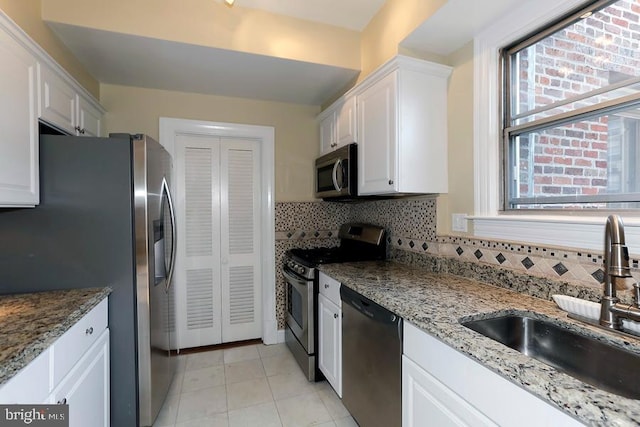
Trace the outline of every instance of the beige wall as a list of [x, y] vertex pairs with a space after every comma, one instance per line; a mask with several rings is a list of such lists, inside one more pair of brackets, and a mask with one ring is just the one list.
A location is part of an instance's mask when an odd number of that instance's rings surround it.
[[437, 216], [437, 234], [449, 234], [451, 230], [451, 213], [464, 213], [471, 215], [474, 211], [474, 191], [473, 124], [474, 117], [473, 108], [473, 81], [474, 71], [473, 56], [474, 52], [473, 41], [448, 56], [447, 61], [454, 69], [449, 81], [448, 92], [448, 139], [449, 193], [438, 197]]
[[315, 118], [319, 111], [319, 107], [207, 95], [110, 85], [102, 84], [101, 89], [101, 103], [108, 111], [105, 117], [106, 132], [145, 133], [159, 140], [159, 117], [165, 117], [270, 126], [275, 127], [275, 167], [276, 201], [313, 201], [313, 182], [312, 165], [319, 152], [319, 145], [317, 125]]
[[14, 21], [38, 44], [46, 51], [83, 86], [92, 94], [97, 98], [99, 97], [99, 83], [90, 75], [89, 75], [82, 65], [56, 37], [46, 24], [41, 20], [41, 0], [0, 0], [0, 9]]
[[221, 0], [190, 0], [186, 1], [166, 0], [43, 0], [42, 16], [44, 20], [73, 25], [192, 44], [336, 66], [352, 69], [360, 69], [360, 34], [355, 31], [274, 14], [254, 9], [242, 8], [242, 1], [237, 2], [232, 8], [225, 6]]
[[367, 26], [362, 33], [361, 53], [362, 72], [360, 76], [360, 81], [379, 66], [399, 53], [399, 45], [406, 37], [444, 4], [447, 0], [388, 0]]

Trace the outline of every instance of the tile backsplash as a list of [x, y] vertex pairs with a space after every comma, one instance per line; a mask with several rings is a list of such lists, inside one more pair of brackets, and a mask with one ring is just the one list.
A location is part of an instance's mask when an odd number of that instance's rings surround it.
[[[418, 263], [445, 272], [473, 277], [483, 281], [500, 280], [509, 281], [509, 285], [515, 290], [548, 299], [552, 293], [565, 293], [591, 300], [598, 298], [604, 276], [602, 265], [602, 253], [541, 246], [518, 242], [498, 241], [465, 237], [436, 235], [436, 202], [435, 198], [420, 198], [379, 200], [356, 203], [300, 202], [276, 202], [276, 218], [277, 308], [279, 329], [284, 327], [284, 280], [280, 272], [282, 256], [287, 249], [298, 247], [305, 248], [336, 245], [338, 227], [345, 222], [365, 222], [385, 227], [388, 233], [387, 239], [390, 250], [390, 257], [402, 262]], [[639, 261], [637, 257], [630, 260], [633, 278], [619, 283], [619, 287], [630, 288], [632, 282], [640, 280]]]

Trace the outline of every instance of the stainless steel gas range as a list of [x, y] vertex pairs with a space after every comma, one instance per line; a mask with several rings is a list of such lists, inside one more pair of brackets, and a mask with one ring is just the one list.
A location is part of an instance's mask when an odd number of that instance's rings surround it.
[[335, 247], [307, 249], [291, 249], [285, 254], [283, 262], [283, 272], [286, 288], [286, 322], [285, 335], [286, 343], [310, 381], [316, 381], [323, 378], [318, 370], [316, 354], [318, 341], [316, 324], [317, 314], [318, 276], [316, 267], [321, 264], [330, 263], [360, 261], [382, 259], [386, 259], [386, 242], [384, 228], [369, 224], [349, 223], [341, 226], [339, 233], [340, 245]]

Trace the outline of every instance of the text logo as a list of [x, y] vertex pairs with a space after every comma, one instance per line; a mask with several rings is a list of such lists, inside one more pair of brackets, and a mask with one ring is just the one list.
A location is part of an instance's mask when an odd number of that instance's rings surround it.
[[32, 426], [35, 427], [69, 427], [69, 406], [65, 404], [63, 405], [0, 405], [0, 427]]

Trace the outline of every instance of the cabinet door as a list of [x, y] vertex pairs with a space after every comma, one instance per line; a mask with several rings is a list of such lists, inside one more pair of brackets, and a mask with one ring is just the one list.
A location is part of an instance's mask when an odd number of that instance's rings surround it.
[[0, 207], [25, 206], [33, 206], [39, 203], [38, 158], [38, 136], [36, 110], [36, 60], [26, 49], [9, 34], [0, 29], [0, 91], [1, 95], [0, 110]]
[[82, 427], [86, 426], [109, 427], [110, 394], [109, 375], [109, 330], [107, 329], [74, 367], [51, 395], [51, 403], [67, 403], [69, 407], [69, 427]]
[[342, 341], [341, 318], [341, 311], [339, 307], [333, 303], [323, 295], [319, 293], [318, 298], [319, 353], [318, 362], [319, 368], [339, 396], [342, 397]]
[[331, 112], [328, 116], [321, 120], [320, 125], [320, 144], [321, 154], [324, 154], [334, 150], [337, 146], [336, 142], [335, 129], [336, 116], [335, 112]]
[[383, 194], [397, 191], [397, 71], [391, 73], [365, 90], [357, 97], [358, 127], [358, 193], [362, 195]]
[[349, 98], [341, 105], [336, 114], [336, 123], [335, 128], [337, 147], [349, 144], [357, 141], [356, 134], [357, 131], [356, 126], [356, 98], [354, 97]]
[[47, 67], [43, 65], [39, 65], [38, 69], [39, 91], [39, 117], [44, 121], [54, 126], [71, 134], [76, 134], [77, 119], [76, 116], [76, 92], [72, 86]]
[[497, 426], [493, 422], [471, 405], [404, 355], [402, 361], [402, 384], [403, 389], [402, 394], [403, 405], [402, 427], [418, 427], [435, 426], [439, 427], [486, 426]]
[[79, 132], [81, 136], [97, 137], [101, 136], [101, 126], [102, 114], [86, 100], [78, 95], [77, 97], [78, 121]]

